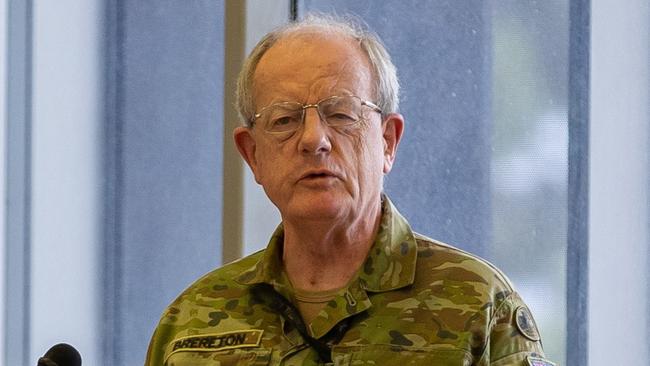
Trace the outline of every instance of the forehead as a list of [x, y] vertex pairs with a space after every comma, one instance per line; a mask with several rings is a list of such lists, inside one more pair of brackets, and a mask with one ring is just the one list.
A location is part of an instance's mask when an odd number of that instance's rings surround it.
[[281, 100], [295, 100], [303, 102], [313, 102], [322, 98], [339, 93], [354, 94], [364, 98], [370, 98], [372, 90], [372, 76], [368, 59], [357, 41], [345, 35], [332, 34], [308, 33], [287, 36], [277, 41], [262, 57], [255, 70], [253, 80], [253, 94], [256, 106], [261, 106]]

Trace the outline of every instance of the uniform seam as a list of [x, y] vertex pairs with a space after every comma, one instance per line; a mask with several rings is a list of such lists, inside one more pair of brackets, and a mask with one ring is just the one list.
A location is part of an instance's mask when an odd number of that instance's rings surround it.
[[[511, 292], [507, 297], [503, 299], [502, 303], [492, 312], [492, 316], [490, 317], [490, 321], [488, 325], [488, 332], [486, 335], [485, 347], [484, 348], [480, 358], [479, 359], [479, 364], [485, 360], [487, 350], [489, 349], [491, 340], [492, 328], [494, 327], [494, 323], [498, 317], [494, 314], [498, 314], [503, 306], [512, 301], [512, 297], [514, 296], [514, 292]], [[507, 355], [499, 359], [500, 360], [511, 355]], [[493, 360], [496, 362], [497, 360]], [[492, 360], [489, 361], [492, 362]]]

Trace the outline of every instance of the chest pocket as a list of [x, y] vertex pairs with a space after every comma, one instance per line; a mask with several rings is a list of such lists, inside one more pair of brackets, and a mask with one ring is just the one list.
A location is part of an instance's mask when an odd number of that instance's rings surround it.
[[167, 359], [165, 366], [264, 366], [269, 365], [271, 357], [271, 349], [255, 348], [253, 349], [235, 349], [220, 351], [207, 351], [185, 350], [172, 353]]
[[388, 345], [365, 345], [363, 346], [346, 346], [334, 347], [333, 352], [333, 364], [337, 366], [363, 366], [370, 365], [375, 366], [379, 365], [384, 366], [414, 366], [425, 365], [448, 366], [470, 366], [472, 363], [472, 356], [466, 351], [459, 349], [437, 346], [413, 347], [407, 347]]

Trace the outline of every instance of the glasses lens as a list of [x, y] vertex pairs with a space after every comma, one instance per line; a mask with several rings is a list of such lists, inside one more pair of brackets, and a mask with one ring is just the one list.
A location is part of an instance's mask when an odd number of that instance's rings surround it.
[[342, 126], [354, 124], [362, 118], [362, 106], [361, 101], [359, 98], [351, 96], [345, 96], [341, 97], [335, 97], [324, 100], [318, 105], [322, 116], [329, 126]]
[[285, 103], [279, 103], [271, 106], [264, 111], [263, 115], [265, 130], [269, 132], [277, 133], [294, 131], [299, 128], [301, 123], [303, 110], [301, 103], [294, 103], [289, 102]]

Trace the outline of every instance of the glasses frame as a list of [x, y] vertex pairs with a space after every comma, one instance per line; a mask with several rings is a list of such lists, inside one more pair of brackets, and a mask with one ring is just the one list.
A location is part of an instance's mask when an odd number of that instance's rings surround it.
[[[368, 107], [374, 111], [381, 114], [384, 112], [375, 103], [365, 100], [358, 96], [354, 95], [333, 95], [324, 98], [312, 104], [305, 104], [298, 102], [292, 102], [288, 101], [273, 103], [264, 107], [254, 114], [252, 119], [250, 121], [250, 126], [254, 127], [256, 120], [260, 118], [265, 111], [276, 106], [287, 104], [301, 105], [301, 118], [300, 125], [295, 130], [283, 131], [270, 131], [265, 128], [262, 129], [266, 133], [276, 135], [292, 134], [299, 130], [304, 124], [306, 112], [305, 111], [309, 108], [316, 108], [319, 118], [329, 127], [337, 127], [335, 126], [331, 126], [323, 116], [321, 112], [320, 105], [324, 102], [334, 98], [354, 97], [360, 101], [362, 107], [364, 106]], [[364, 118], [360, 118], [356, 121], [349, 124], [350, 126], [358, 123]]]

